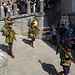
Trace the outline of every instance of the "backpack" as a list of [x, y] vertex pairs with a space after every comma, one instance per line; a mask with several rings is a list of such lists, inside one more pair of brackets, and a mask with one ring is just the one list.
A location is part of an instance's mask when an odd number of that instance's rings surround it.
[[60, 52], [60, 61], [61, 59], [60, 63], [61, 67], [64, 62], [65, 62], [66, 58], [65, 53], [62, 49]]
[[62, 49], [60, 52], [60, 58], [61, 60], [65, 60], [66, 58], [65, 53]]

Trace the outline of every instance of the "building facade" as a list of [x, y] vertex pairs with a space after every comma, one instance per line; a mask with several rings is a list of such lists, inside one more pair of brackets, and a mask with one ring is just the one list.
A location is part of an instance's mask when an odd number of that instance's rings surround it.
[[71, 28], [73, 28], [74, 29], [74, 33], [75, 31], [75, 0], [61, 0], [61, 15], [65, 15], [64, 14], [69, 16], [69, 20]]
[[61, 12], [62, 16], [64, 14], [71, 14], [75, 13], [75, 0], [67, 0], [69, 1], [65, 0], [61, 0]]

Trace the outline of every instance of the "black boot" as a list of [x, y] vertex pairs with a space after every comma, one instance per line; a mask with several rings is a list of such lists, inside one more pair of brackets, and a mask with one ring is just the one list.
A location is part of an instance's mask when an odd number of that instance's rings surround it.
[[8, 54], [13, 58], [15, 57], [11, 51], [10, 50]]
[[64, 71], [62, 71], [57, 74], [59, 75], [63, 75]]
[[16, 57], [12, 54], [14, 53], [11, 53], [11, 57], [13, 58]]
[[34, 49], [33, 42], [33, 41], [31, 41], [31, 45]]

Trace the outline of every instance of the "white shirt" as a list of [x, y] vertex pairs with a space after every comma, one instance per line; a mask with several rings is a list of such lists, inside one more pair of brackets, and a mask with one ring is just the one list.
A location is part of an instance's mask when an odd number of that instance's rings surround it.
[[56, 35], [56, 29], [53, 29], [52, 34], [52, 35]]

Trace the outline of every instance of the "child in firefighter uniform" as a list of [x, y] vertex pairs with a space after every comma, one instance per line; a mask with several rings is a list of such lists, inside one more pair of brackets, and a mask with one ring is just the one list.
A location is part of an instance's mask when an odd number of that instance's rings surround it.
[[7, 28], [5, 28], [4, 33], [6, 37], [5, 40], [6, 43], [8, 43], [9, 49], [9, 54], [13, 59], [14, 57], [14, 55], [12, 51], [12, 48], [14, 40], [16, 40], [15, 32], [12, 28], [12, 23], [9, 23]]
[[[61, 50], [60, 53], [60, 61], [61, 59], [60, 63], [61, 67], [62, 65], [63, 71], [59, 72], [59, 75], [64, 75], [62, 74], [67, 75], [68, 75], [69, 71], [70, 73], [71, 60], [68, 55], [63, 51], [65, 50]], [[71, 46], [68, 44], [66, 44], [66, 49], [68, 54], [72, 57], [71, 52]]]
[[34, 42], [37, 34], [37, 30], [38, 30], [34, 25], [34, 23], [31, 23], [31, 26], [29, 28], [28, 36], [31, 40], [30, 41], [30, 45], [34, 48], [33, 42]]

